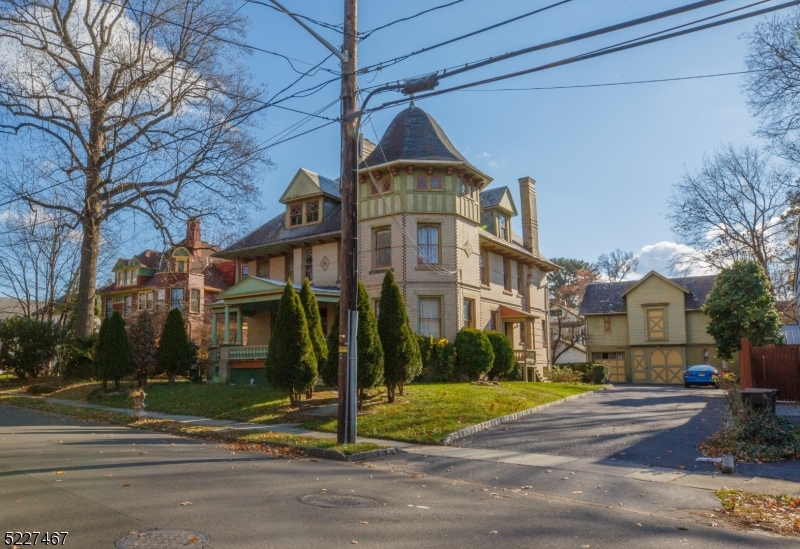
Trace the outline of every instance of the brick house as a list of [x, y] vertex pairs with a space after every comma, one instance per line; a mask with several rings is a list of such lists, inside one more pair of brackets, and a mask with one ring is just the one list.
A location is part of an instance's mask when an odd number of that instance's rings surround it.
[[217, 300], [217, 295], [234, 284], [234, 262], [212, 256], [220, 248], [201, 239], [201, 223], [199, 219], [190, 219], [187, 223], [186, 238], [168, 250], [161, 252], [148, 249], [129, 259], [119, 258], [113, 268], [113, 281], [96, 291], [103, 317], [110, 316], [113, 311], [119, 311], [128, 323], [140, 311], [146, 310], [153, 315], [157, 330], [161, 326], [169, 310], [176, 308], [183, 312], [189, 335], [196, 343], [206, 345], [210, 342], [210, 310], [206, 307]]
[[[393, 269], [407, 307], [412, 329], [420, 334], [451, 339], [464, 327], [503, 331], [512, 342], [526, 379], [547, 377], [549, 332], [546, 274], [558, 268], [539, 253], [535, 182], [527, 177], [519, 179], [523, 236], [512, 232], [511, 219], [519, 213], [508, 187], [487, 188], [493, 180], [466, 160], [431, 116], [413, 105], [396, 115], [377, 146], [367, 143], [360, 163], [358, 197], [359, 274], [376, 308], [385, 271]], [[223, 340], [215, 340], [218, 380], [238, 383], [263, 379], [263, 360], [284, 281], [309, 279], [320, 303], [324, 330], [330, 329], [338, 300], [341, 210], [338, 182], [301, 168], [287, 187], [280, 200], [287, 210], [214, 256], [235, 261], [236, 284], [218, 296], [220, 300], [211, 307], [228, 329], [222, 329]], [[225, 336], [236, 321], [236, 336]]]

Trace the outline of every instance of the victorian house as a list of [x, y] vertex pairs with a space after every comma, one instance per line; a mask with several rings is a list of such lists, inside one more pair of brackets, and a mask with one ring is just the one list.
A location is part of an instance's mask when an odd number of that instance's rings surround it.
[[[507, 186], [491, 186], [492, 178], [471, 164], [453, 145], [437, 122], [423, 110], [413, 105], [396, 115], [377, 146], [367, 143], [359, 167], [358, 210], [359, 274], [377, 309], [383, 275], [391, 268], [405, 299], [412, 328], [418, 334], [453, 340], [463, 326], [504, 332], [512, 342], [526, 380], [541, 379], [549, 375], [547, 273], [558, 268], [539, 253], [535, 181], [527, 176], [518, 180], [521, 199], [519, 210]], [[341, 202], [338, 182], [301, 168], [279, 198], [286, 210], [236, 243], [213, 255], [235, 262], [235, 285], [220, 294], [213, 306], [213, 371], [220, 382], [248, 383], [263, 380], [263, 364], [284, 281], [291, 280], [296, 284], [308, 277], [320, 303], [324, 331], [333, 325], [339, 285]], [[521, 216], [522, 236], [512, 231], [512, 217]]]
[[210, 341], [210, 322], [211, 314], [208, 305], [216, 301], [218, 295], [234, 283], [234, 262], [212, 256], [220, 248], [201, 239], [201, 223], [199, 219], [190, 219], [187, 223], [186, 239], [164, 252], [146, 250], [129, 259], [120, 257], [113, 268], [113, 277], [107, 285], [97, 290], [96, 295], [105, 318], [117, 310], [129, 322], [140, 311], [151, 312], [158, 330], [170, 309], [180, 309], [185, 317], [188, 334], [196, 343], [207, 345]]

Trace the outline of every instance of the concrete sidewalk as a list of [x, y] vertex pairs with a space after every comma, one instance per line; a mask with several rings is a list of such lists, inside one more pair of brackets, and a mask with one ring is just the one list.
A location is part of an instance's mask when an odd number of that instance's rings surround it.
[[[725, 475], [656, 467], [646, 467], [636, 463], [612, 459], [583, 458], [559, 455], [503, 450], [426, 445], [364, 437], [359, 437], [359, 441], [372, 443], [383, 446], [400, 448], [405, 452], [416, 455], [448, 458], [462, 460], [500, 463], [562, 471], [578, 471], [613, 476], [642, 481], [708, 490], [735, 489], [756, 493], [767, 493], [800, 496], [800, 483], [755, 476]], [[260, 424], [205, 418], [197, 416], [175, 415], [156, 412], [147, 412], [147, 417], [174, 421], [179, 423], [214, 426], [226, 429], [248, 431], [257, 430], [328, 439], [335, 438], [335, 434], [302, 429], [298, 424]], [[53, 398], [21, 395], [55, 404], [120, 413], [133, 416], [136, 412], [131, 409], [109, 407], [87, 402]]]

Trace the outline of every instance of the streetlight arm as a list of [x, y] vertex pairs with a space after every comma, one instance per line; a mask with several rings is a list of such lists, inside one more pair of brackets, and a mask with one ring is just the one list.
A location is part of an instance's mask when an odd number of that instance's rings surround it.
[[348, 51], [341, 52], [310, 27], [294, 14], [285, 8], [281, 3], [276, 0], [268, 0], [273, 4], [293, 19], [321, 43], [338, 58], [344, 63], [348, 61]]

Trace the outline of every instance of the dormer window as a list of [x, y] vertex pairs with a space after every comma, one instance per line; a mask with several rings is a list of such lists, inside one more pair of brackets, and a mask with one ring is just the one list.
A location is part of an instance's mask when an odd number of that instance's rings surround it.
[[187, 261], [185, 260], [180, 259], [176, 261], [176, 272], [179, 273], [183, 273], [187, 272]]
[[299, 226], [306, 224], [316, 223], [320, 221], [320, 201], [317, 199], [301, 203], [296, 203], [288, 206], [289, 224], [290, 227]]
[[462, 196], [468, 197], [474, 199], [475, 193], [475, 189], [473, 185], [465, 181], [462, 181], [461, 186], [461, 192]]
[[504, 240], [508, 240], [508, 218], [505, 216], [499, 216], [498, 221], [498, 236]]
[[131, 273], [131, 284], [135, 285], [137, 282], [137, 272], [136, 270], [132, 270]]
[[303, 206], [304, 205], [300, 204], [290, 206], [290, 225], [292, 226], [301, 225], [303, 220]]

